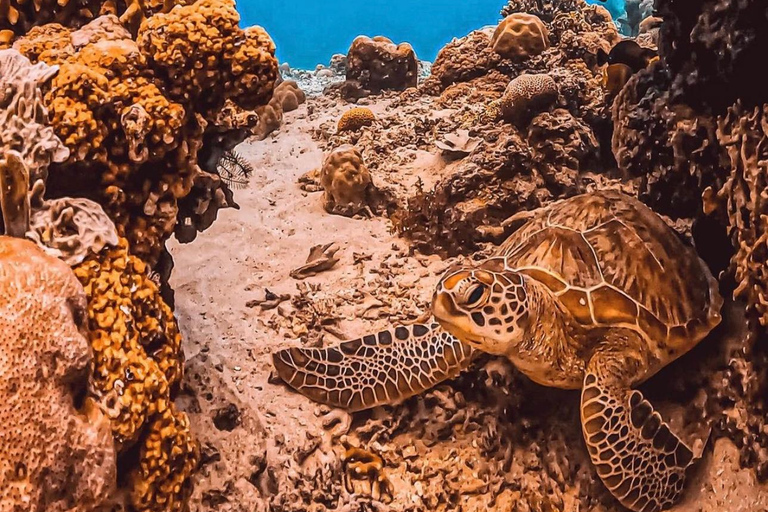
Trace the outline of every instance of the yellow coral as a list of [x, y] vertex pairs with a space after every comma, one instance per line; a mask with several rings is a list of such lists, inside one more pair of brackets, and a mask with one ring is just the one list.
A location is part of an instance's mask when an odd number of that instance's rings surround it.
[[127, 240], [121, 239], [119, 247], [104, 251], [100, 255], [91, 257], [75, 268], [75, 274], [83, 285], [89, 300], [88, 311], [91, 345], [94, 351], [94, 386], [103, 397], [111, 414], [113, 432], [120, 447], [126, 447], [137, 440], [142, 429], [150, 418], [165, 411], [170, 404], [170, 389], [181, 380], [183, 359], [180, 334], [171, 310], [162, 300], [156, 285], [148, 278], [146, 266], [139, 258], [129, 255]]
[[343, 114], [338, 123], [338, 130], [339, 132], [348, 130], [355, 131], [367, 126], [371, 126], [376, 121], [376, 117], [370, 109], [366, 108], [353, 108]]
[[172, 403], [149, 427], [140, 447], [139, 464], [130, 475], [131, 487], [131, 502], [135, 509], [142, 512], [182, 512], [187, 509], [187, 502], [192, 490], [190, 477], [197, 468], [199, 461], [199, 446], [191, 435], [189, 419], [185, 413], [177, 411]]

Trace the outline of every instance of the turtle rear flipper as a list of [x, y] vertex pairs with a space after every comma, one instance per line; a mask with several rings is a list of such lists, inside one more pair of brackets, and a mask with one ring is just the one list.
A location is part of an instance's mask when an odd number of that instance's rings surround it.
[[629, 332], [615, 335], [597, 350], [590, 360], [585, 376], [581, 400], [581, 417], [583, 433], [591, 459], [605, 485], [624, 506], [636, 512], [654, 512], [667, 509], [676, 502], [682, 493], [687, 469], [694, 461], [693, 451], [670, 430], [668, 426], [639, 391], [629, 389], [638, 376], [644, 374], [647, 362], [644, 345], [636, 334]]
[[315, 401], [354, 412], [379, 406], [396, 404], [459, 374], [469, 366], [476, 351], [446, 332], [436, 324], [402, 326], [345, 342], [336, 346], [323, 349], [289, 348], [273, 354], [273, 362], [279, 376], [292, 388]]

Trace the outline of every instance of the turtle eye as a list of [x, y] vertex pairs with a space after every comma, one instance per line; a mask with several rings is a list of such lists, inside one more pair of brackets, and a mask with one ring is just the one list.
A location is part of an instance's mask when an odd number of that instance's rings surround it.
[[473, 306], [480, 302], [484, 295], [485, 288], [481, 285], [478, 285], [473, 288], [468, 297], [466, 304], [469, 306]]

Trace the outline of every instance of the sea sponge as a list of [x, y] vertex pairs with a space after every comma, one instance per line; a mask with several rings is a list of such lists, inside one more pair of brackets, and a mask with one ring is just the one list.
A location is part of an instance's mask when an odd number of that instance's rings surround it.
[[418, 60], [414, 51], [410, 44], [404, 43], [396, 45], [388, 38], [379, 36], [372, 38], [360, 36], [353, 41], [348, 53], [347, 79], [357, 81], [364, 88], [376, 92], [387, 89], [401, 90], [417, 86], [419, 71]]
[[768, 129], [768, 104], [748, 110], [737, 104], [728, 110], [727, 114], [718, 120], [717, 137], [727, 156], [731, 166], [730, 173], [720, 190], [710, 187], [705, 192], [705, 211], [712, 212], [720, 209], [727, 214], [729, 232], [736, 252], [732, 259], [732, 265], [737, 285], [733, 296], [745, 299], [751, 312], [763, 327], [768, 327], [768, 217]]
[[88, 371], [92, 356], [85, 336], [85, 299], [82, 288], [66, 264], [45, 254], [31, 242], [0, 235], [0, 377], [0, 468], [0, 509], [38, 512], [78, 510], [87, 511], [101, 510], [112, 496], [116, 481], [115, 453], [109, 422], [90, 398], [78, 406], [76, 396], [86, 391]]
[[549, 30], [537, 16], [523, 13], [516, 13], [507, 17], [498, 25], [491, 41], [491, 45], [494, 51], [503, 58], [521, 61], [540, 54], [550, 47]]
[[353, 109], [346, 111], [339, 120], [337, 128], [339, 132], [348, 130], [355, 131], [367, 126], [371, 126], [377, 119], [371, 110], [367, 108], [353, 108]]
[[344, 145], [335, 149], [325, 157], [320, 174], [321, 183], [324, 189], [324, 208], [330, 213], [352, 216], [362, 212], [368, 208], [367, 197], [372, 186], [371, 176], [364, 162], [362, 155], [354, 146]]
[[501, 110], [505, 119], [519, 125], [525, 124], [538, 113], [550, 107], [558, 99], [558, 88], [553, 78], [547, 74], [524, 74], [511, 81], [502, 97]]

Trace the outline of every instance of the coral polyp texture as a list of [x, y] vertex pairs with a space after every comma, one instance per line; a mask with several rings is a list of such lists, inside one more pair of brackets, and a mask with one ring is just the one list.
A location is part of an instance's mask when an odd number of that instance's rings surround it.
[[345, 112], [339, 120], [337, 127], [338, 131], [358, 130], [366, 126], [371, 126], [376, 121], [376, 117], [370, 109], [360, 107], [362, 108], [354, 108]]
[[79, 282], [66, 264], [46, 254], [30, 241], [0, 236], [0, 441], [0, 509], [38, 512], [79, 510], [88, 511], [102, 510], [113, 496], [116, 480], [115, 452], [109, 422], [91, 398], [80, 399], [86, 392], [92, 354], [85, 336], [85, 295]]
[[207, 131], [211, 131], [227, 99], [244, 108], [254, 108], [269, 101], [277, 75], [274, 45], [265, 32], [257, 27], [241, 30], [233, 0], [201, 0], [143, 20], [135, 40], [115, 16], [100, 17], [77, 31], [53, 24], [35, 28], [15, 40], [14, 47], [34, 61], [60, 65], [60, 70], [46, 90], [45, 100], [54, 130], [70, 151], [69, 159], [51, 169], [47, 188], [52, 196], [88, 197], [99, 202], [131, 244], [131, 250], [154, 266], [173, 230], [185, 230], [184, 241], [192, 240], [196, 231], [205, 229], [220, 207], [232, 206], [226, 187], [213, 168], [202, 168], [197, 159]]
[[542, 53], [550, 47], [549, 30], [537, 16], [523, 13], [516, 13], [507, 17], [498, 25], [491, 41], [492, 49], [504, 59], [523, 60]]
[[363, 88], [376, 92], [389, 89], [401, 90], [417, 86], [419, 70], [417, 57], [411, 45], [407, 43], [396, 44], [388, 38], [380, 36], [372, 38], [361, 36], [354, 40], [348, 52], [347, 59], [347, 79], [357, 81]]
[[146, 17], [159, 12], [167, 12], [176, 4], [185, 2], [177, 0], [38, 0], [31, 2], [24, 0], [4, 0], [0, 5], [0, 30], [7, 30], [13, 33], [20, 34], [27, 33], [32, 27], [52, 23], [58, 23], [71, 27], [79, 27], [99, 16], [105, 14], [119, 15], [121, 22], [131, 27], [137, 27]]
[[[131, 469], [131, 504], [138, 511], [182, 510], [190, 491], [190, 479], [197, 466], [198, 455], [197, 446], [191, 435], [185, 414], [175, 411], [172, 404], [173, 390], [178, 387], [182, 377], [183, 363], [180, 332], [172, 312], [162, 299], [157, 286], [148, 276], [148, 266], [137, 257], [129, 254], [127, 241], [122, 238], [118, 246], [91, 257], [75, 268], [75, 274], [84, 287], [88, 301], [89, 338], [94, 352], [94, 365], [92, 385], [109, 417], [119, 452], [123, 453], [138, 443], [141, 448], [137, 467]], [[156, 466], [167, 462], [172, 463], [163, 469]], [[183, 443], [174, 444], [173, 439], [184, 439]]]

